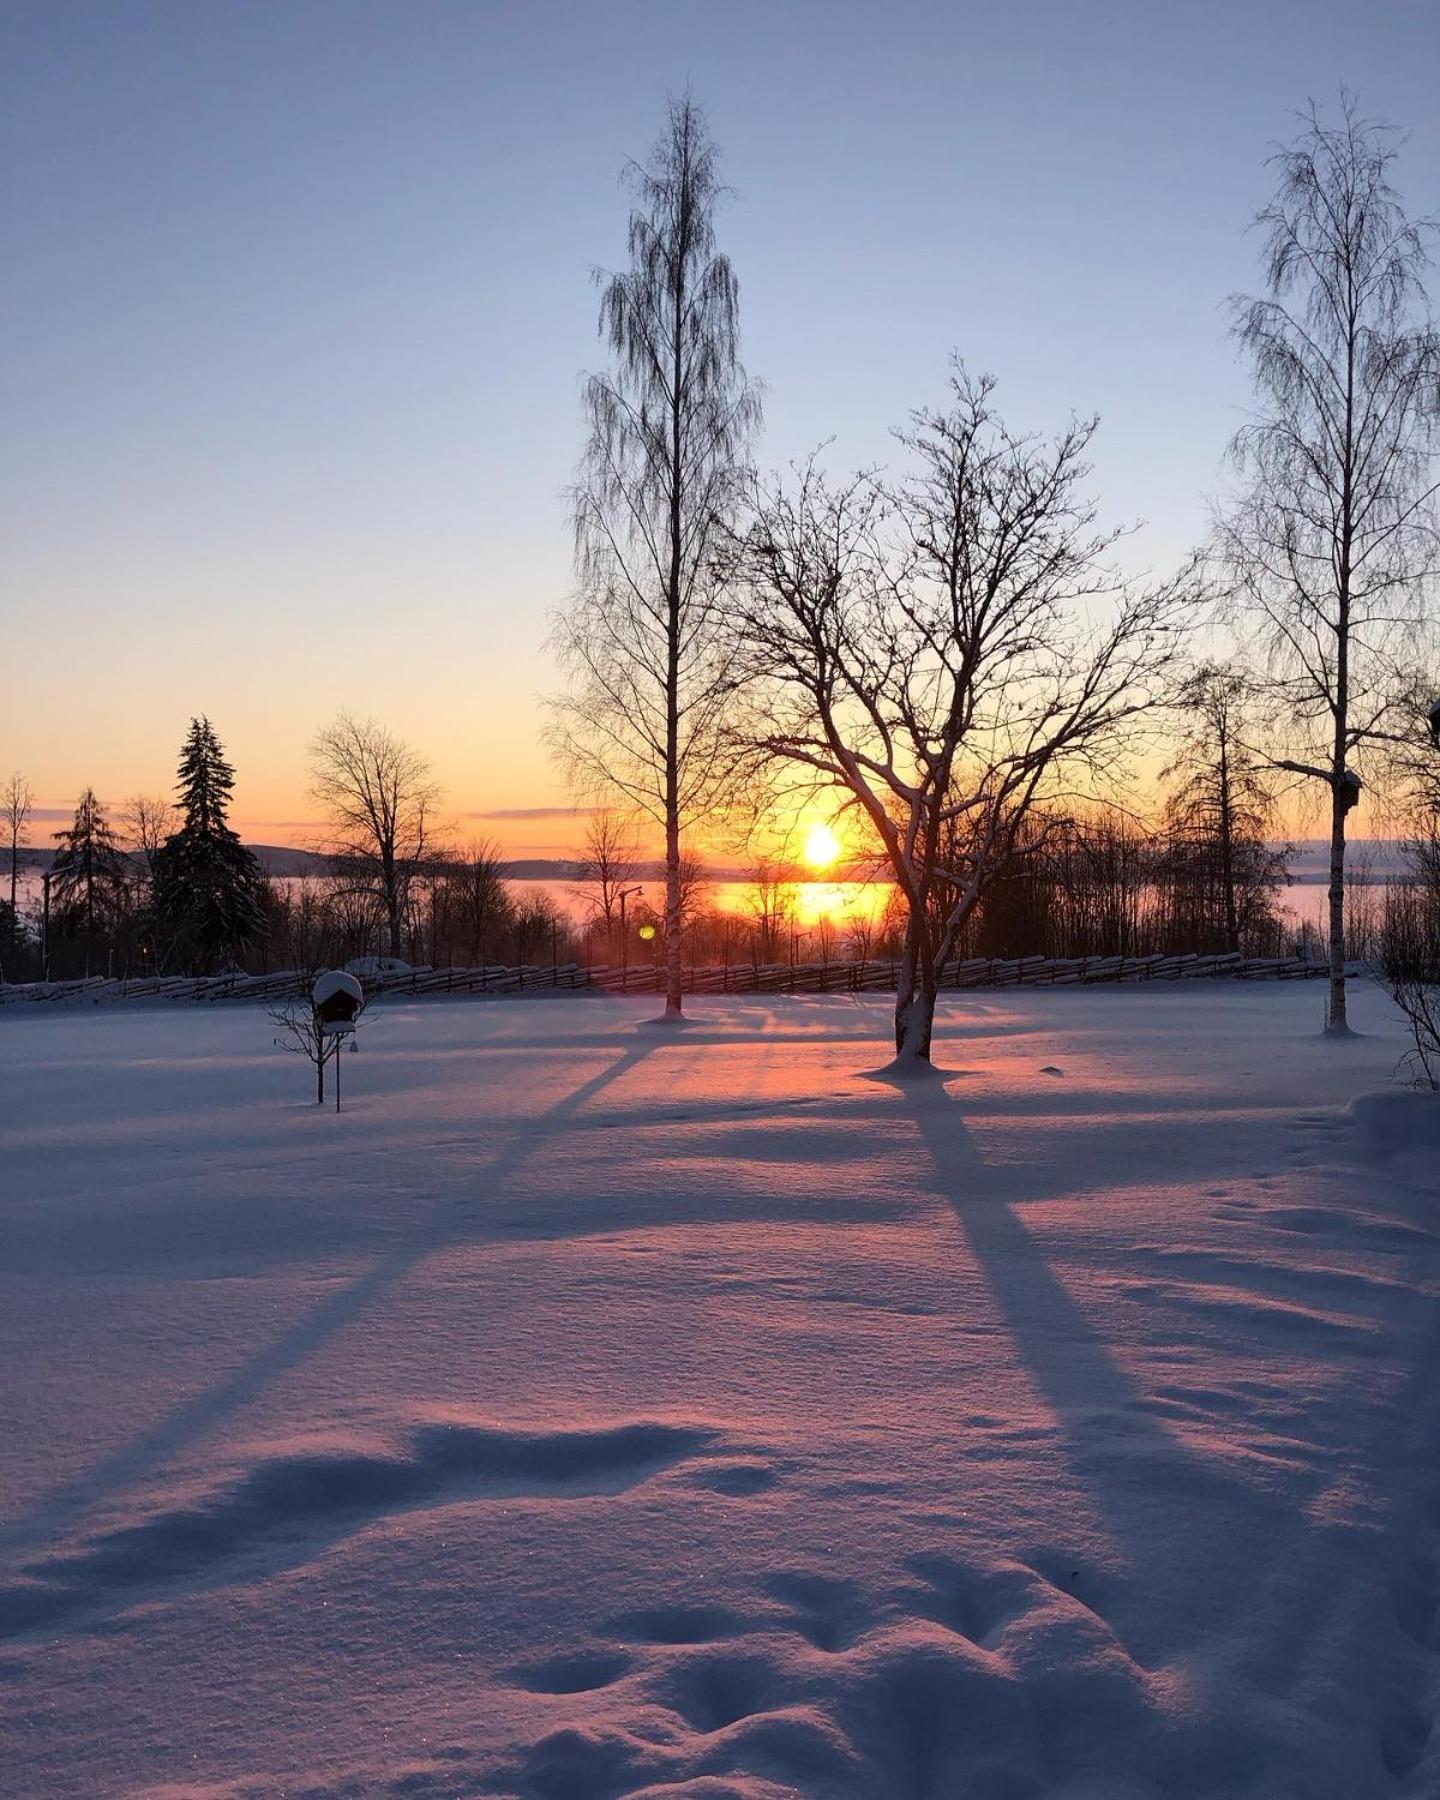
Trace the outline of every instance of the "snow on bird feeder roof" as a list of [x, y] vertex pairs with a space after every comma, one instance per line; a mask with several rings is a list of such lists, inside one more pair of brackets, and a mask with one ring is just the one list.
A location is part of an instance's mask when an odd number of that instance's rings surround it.
[[341, 970], [332, 970], [323, 973], [317, 978], [312, 989], [312, 1004], [322, 1023], [350, 1023], [363, 1005], [363, 990], [361, 984], [353, 975]]

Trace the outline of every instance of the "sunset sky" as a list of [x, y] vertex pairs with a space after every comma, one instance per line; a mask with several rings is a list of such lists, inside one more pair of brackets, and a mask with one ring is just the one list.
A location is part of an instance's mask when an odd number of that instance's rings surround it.
[[726, 3], [485, 4], [483, 0], [188, 0], [118, 9], [100, 0], [0, 0], [0, 390], [7, 426], [0, 462], [0, 770], [25, 770], [41, 803], [32, 837], [47, 836], [87, 782], [109, 800], [166, 789], [189, 715], [208, 712], [237, 766], [236, 823], [252, 841], [306, 841], [305, 742], [339, 706], [382, 719], [432, 757], [459, 826], [537, 856], [572, 848], [579, 830], [536, 736], [548, 611], [567, 593], [570, 545], [563, 492], [580, 449], [579, 373], [599, 361], [591, 270], [624, 256], [623, 159], [649, 151], [669, 92], [694, 84], [739, 192], [720, 228], [741, 280], [745, 361], [768, 388], [762, 462], [779, 463], [832, 436], [837, 464], [884, 459], [889, 426], [940, 394], [951, 349], [995, 373], [1015, 421], [1046, 428], [1074, 409], [1102, 413], [1095, 480], [1111, 518], [1149, 520], [1131, 555], [1164, 567], [1199, 534], [1247, 388], [1226, 336], [1225, 295], [1256, 282], [1256, 244], [1244, 228], [1271, 185], [1263, 158], [1309, 95], [1331, 102], [1341, 81], [1409, 132], [1401, 185], [1418, 214], [1440, 203], [1440, 16], [1432, 0], [1094, 4]]

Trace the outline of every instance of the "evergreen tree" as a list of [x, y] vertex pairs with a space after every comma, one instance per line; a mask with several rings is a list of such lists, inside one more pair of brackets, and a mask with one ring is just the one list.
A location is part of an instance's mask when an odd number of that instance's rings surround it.
[[155, 853], [152, 864], [155, 909], [162, 928], [172, 940], [171, 961], [205, 969], [232, 958], [263, 934], [262, 875], [256, 860], [228, 825], [227, 814], [235, 774], [207, 717], [192, 720], [178, 764], [177, 802], [182, 824]]
[[15, 981], [21, 979], [16, 967], [23, 952], [23, 941], [16, 909], [6, 900], [0, 898], [0, 981]]
[[102, 939], [117, 928], [126, 911], [128, 874], [126, 858], [92, 788], [81, 794], [71, 826], [54, 835], [60, 847], [52, 860], [51, 895], [56, 926], [60, 934], [83, 939], [86, 973], [99, 950]]

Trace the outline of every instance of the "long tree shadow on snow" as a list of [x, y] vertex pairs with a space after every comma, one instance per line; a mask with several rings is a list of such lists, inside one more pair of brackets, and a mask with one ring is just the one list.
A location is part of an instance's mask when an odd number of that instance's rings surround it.
[[[0, 1533], [0, 1547], [33, 1549], [40, 1539], [56, 1540], [77, 1515], [132, 1485], [247, 1406], [383, 1296], [430, 1254], [446, 1245], [455, 1229], [471, 1217], [474, 1197], [467, 1193], [429, 1212], [363, 1273], [331, 1293], [243, 1365], [175, 1409], [158, 1424], [74, 1480], [42, 1497]], [[476, 1172], [475, 1183], [491, 1194], [548, 1146], [593, 1097], [620, 1080], [669, 1039], [640, 1037], [610, 1064], [539, 1115], [515, 1121], [511, 1143]]]
[[1147, 1665], [1176, 1653], [1174, 1643], [1152, 1641], [1153, 1593], [1185, 1593], [1184, 1610], [1158, 1609], [1158, 1617], [1186, 1616], [1197, 1636], [1230, 1628], [1250, 1582], [1265, 1565], [1265, 1545], [1290, 1509], [1176, 1434], [1156, 1413], [1057, 1274], [1015, 1207], [995, 1194], [996, 1184], [967, 1128], [960, 1104], [937, 1082], [902, 1086], [903, 1102], [933, 1167], [937, 1192], [947, 1201], [1013, 1344], [1016, 1359], [1050, 1409], [1076, 1482], [1095, 1508], [1123, 1571], [1118, 1584], [1094, 1573], [1079, 1572], [1075, 1592], [1104, 1615], [1136, 1658]]

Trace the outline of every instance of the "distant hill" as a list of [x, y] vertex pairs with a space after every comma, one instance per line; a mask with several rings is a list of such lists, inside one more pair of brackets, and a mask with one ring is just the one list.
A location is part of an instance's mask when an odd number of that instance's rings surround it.
[[[1395, 839], [1354, 839], [1347, 845], [1346, 868], [1350, 879], [1358, 880], [1368, 865], [1369, 880], [1382, 883], [1403, 871], [1403, 843]], [[1329, 879], [1329, 839], [1293, 840], [1289, 870], [1291, 885], [1327, 884]]]
[[[1402, 870], [1403, 844], [1397, 839], [1355, 839], [1348, 846], [1347, 871], [1354, 880], [1368, 864], [1369, 879], [1381, 883]], [[254, 844], [248, 845], [267, 874], [281, 879], [326, 872], [328, 859], [315, 852], [293, 847]], [[572, 859], [518, 858], [501, 864], [506, 879], [522, 882], [575, 882], [581, 879], [580, 864]], [[1321, 839], [1295, 840], [1290, 865], [1290, 880], [1295, 885], [1323, 884], [1328, 881], [1328, 841]], [[38, 871], [50, 867], [54, 852], [47, 848], [21, 846], [18, 862], [22, 870]], [[707, 871], [707, 879], [718, 882], [746, 881], [753, 878], [748, 871], [717, 865]], [[662, 883], [665, 874], [659, 862], [638, 865], [633, 879], [645, 883]], [[837, 871], [820, 879], [840, 883], [864, 876]], [[818, 879], [806, 871], [797, 869], [788, 878], [794, 880]], [[8, 866], [8, 855], [0, 850], [0, 867]]]
[[327, 866], [325, 858], [311, 851], [287, 847], [258, 844], [251, 844], [247, 846], [255, 856], [266, 874], [276, 876], [294, 876], [323, 873]]

